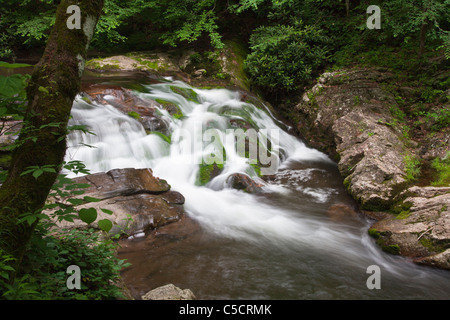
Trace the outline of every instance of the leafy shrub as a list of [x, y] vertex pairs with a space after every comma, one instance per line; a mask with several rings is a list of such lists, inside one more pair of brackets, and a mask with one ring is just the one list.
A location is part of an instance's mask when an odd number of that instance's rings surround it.
[[450, 125], [450, 108], [446, 106], [444, 106], [432, 112], [427, 113], [426, 115], [427, 121], [431, 126], [431, 130], [434, 131], [439, 131], [443, 129], [448, 128]]
[[[31, 241], [30, 247], [24, 258], [14, 283], [10, 283], [8, 273], [12, 269], [8, 263], [12, 258], [4, 254], [0, 254], [0, 285], [1, 299], [20, 300], [26, 299], [45, 300], [67, 300], [78, 299], [99, 300], [123, 298], [122, 290], [118, 285], [120, 278], [120, 270], [128, 265], [123, 260], [119, 260], [115, 255], [118, 244], [111, 240], [99, 239], [100, 235], [89, 230], [71, 230], [49, 234], [45, 225], [41, 223], [36, 227], [36, 232]], [[81, 272], [81, 289], [70, 290], [67, 286], [66, 282], [68, 278], [67, 268], [72, 265], [79, 265]]]
[[421, 164], [420, 160], [416, 156], [407, 154], [404, 158], [404, 159], [406, 178], [407, 181], [415, 181], [420, 176], [421, 172]]
[[434, 186], [449, 186], [450, 184], [450, 153], [449, 151], [444, 159], [436, 158], [432, 163], [432, 168], [436, 170], [437, 174], [437, 178], [436, 179], [432, 184]]
[[245, 66], [254, 84], [261, 87], [274, 91], [281, 89], [285, 91], [290, 91], [312, 79], [315, 72], [324, 64], [327, 59], [327, 50], [328, 38], [323, 35], [321, 31], [313, 27], [307, 27], [280, 25], [274, 26], [264, 26], [255, 30], [250, 39], [250, 46], [251, 52], [245, 62]]

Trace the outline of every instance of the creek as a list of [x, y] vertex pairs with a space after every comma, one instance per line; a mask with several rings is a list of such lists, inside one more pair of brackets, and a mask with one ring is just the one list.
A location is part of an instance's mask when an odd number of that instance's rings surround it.
[[[450, 272], [416, 265], [404, 258], [383, 252], [367, 232], [372, 221], [357, 211], [355, 202], [346, 192], [336, 164], [324, 154], [311, 148], [289, 132], [289, 127], [275, 118], [269, 108], [262, 103], [256, 105], [244, 99], [241, 93], [224, 89], [198, 89], [168, 78], [149, 83], [141, 82], [133, 92], [140, 98], [162, 102], [156, 112], [166, 125], [167, 131], [164, 135], [147, 132], [139, 121], [108, 104], [104, 105], [86, 101], [78, 96], [73, 106], [71, 124], [86, 124], [95, 135], [70, 134], [67, 160], [82, 160], [91, 172], [105, 172], [114, 168], [151, 168], [155, 176], [167, 180], [173, 189], [184, 195], [187, 217], [181, 221], [153, 231], [145, 237], [121, 241], [120, 257], [133, 264], [123, 272], [123, 279], [136, 298], [156, 287], [171, 283], [183, 289], [188, 288], [200, 299], [450, 299]], [[256, 144], [277, 156], [271, 159], [275, 169], [264, 179], [258, 176], [258, 167], [236, 151], [231, 139], [225, 139], [227, 130], [236, 130], [244, 127], [265, 134], [258, 137]], [[224, 161], [214, 179], [203, 185], [199, 183], [202, 161], [217, 153], [219, 148]], [[228, 177], [235, 173], [246, 174], [262, 185], [263, 192], [253, 194], [231, 188]], [[370, 275], [366, 270], [374, 264], [380, 268], [381, 289], [369, 289], [366, 282]], [[207, 129], [216, 132], [214, 143], [203, 134]], [[170, 114], [164, 106], [169, 104], [178, 108], [177, 114]], [[268, 136], [269, 130], [276, 130], [278, 137]]]

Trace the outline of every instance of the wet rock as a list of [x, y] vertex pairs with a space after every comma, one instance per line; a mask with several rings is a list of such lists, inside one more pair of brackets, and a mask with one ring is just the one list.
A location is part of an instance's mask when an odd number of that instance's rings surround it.
[[383, 246], [397, 246], [399, 254], [412, 258], [418, 263], [430, 265], [450, 270], [450, 188], [424, 187], [419, 187], [415, 186], [402, 193], [406, 197], [403, 203], [407, 205], [404, 212], [397, 216], [389, 215], [371, 226], [372, 234], [375, 234], [379, 243]]
[[172, 284], [170, 284], [157, 288], [149, 292], [142, 296], [142, 300], [195, 300], [196, 298], [192, 291], [188, 289], [183, 290], [179, 288]]
[[337, 144], [336, 150], [340, 154], [339, 169], [345, 180], [348, 191], [360, 202], [363, 209], [374, 210], [384, 210], [390, 207], [394, 198], [407, 184], [404, 160], [406, 152], [398, 134], [388, 127], [380, 125], [378, 116], [360, 110], [356, 110], [336, 120], [332, 128]]
[[256, 181], [248, 176], [249, 175], [238, 173], [234, 173], [236, 174], [231, 174], [227, 179], [226, 181], [229, 186], [234, 189], [241, 190], [250, 193], [259, 193], [263, 191], [263, 184]]
[[161, 194], [170, 191], [170, 185], [164, 180], [154, 177], [151, 169], [130, 169], [115, 169], [111, 170], [106, 173], [99, 173], [85, 176], [73, 179], [75, 183], [90, 184], [91, 186], [85, 190], [85, 194], [89, 194], [91, 196], [102, 200], [120, 196], [128, 196], [141, 193], [154, 194]]
[[[138, 232], [144, 232], [180, 220], [184, 213], [183, 207], [184, 198], [180, 193], [170, 190], [170, 185], [165, 181], [153, 176], [151, 169], [116, 169], [105, 173], [100, 173], [72, 179], [76, 184], [87, 184], [91, 186], [84, 189], [84, 193], [70, 198], [84, 199], [85, 196], [98, 199], [94, 202], [84, 203], [75, 205], [77, 210], [95, 208], [97, 212], [97, 219], [91, 223], [90, 227], [98, 228], [98, 220], [107, 219], [114, 223], [110, 234], [126, 234], [131, 235]], [[84, 228], [89, 227], [82, 221], [76, 218], [73, 222], [62, 222], [57, 225], [61, 228]], [[66, 199], [52, 199], [62, 204], [71, 205]]]
[[362, 69], [323, 74], [318, 84], [305, 94], [302, 100], [296, 107], [297, 113], [303, 120], [298, 123], [298, 128], [310, 145], [328, 154], [338, 162], [340, 172], [345, 179], [345, 186], [349, 192], [361, 205], [362, 209], [374, 211], [388, 209], [393, 202], [393, 198], [406, 186], [404, 158], [408, 153], [401, 139], [401, 132], [389, 124], [392, 117], [389, 110], [390, 106], [396, 103], [392, 95], [382, 89], [380, 82], [390, 78], [390, 74], [382, 71]]
[[161, 196], [164, 200], [170, 204], [176, 204], [181, 205], [185, 203], [185, 199], [183, 195], [180, 193], [176, 191], [168, 191], [161, 195]]
[[[123, 113], [130, 116], [139, 121], [147, 132], [155, 131], [167, 134], [169, 125], [156, 110], [162, 105], [153, 100], [141, 98], [134, 94], [132, 90], [118, 86], [95, 84], [83, 88], [83, 93], [87, 102], [94, 102], [105, 105], [111, 105]], [[166, 108], [166, 104], [161, 106]]]

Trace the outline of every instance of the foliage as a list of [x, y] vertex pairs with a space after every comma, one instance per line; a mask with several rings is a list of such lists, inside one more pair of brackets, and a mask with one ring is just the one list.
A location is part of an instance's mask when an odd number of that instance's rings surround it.
[[300, 85], [311, 79], [320, 67], [326, 63], [329, 40], [321, 31], [313, 27], [307, 26], [306, 27], [281, 25], [266, 27], [260, 27], [253, 33], [250, 39], [250, 44], [251, 52], [247, 58], [246, 62], [246, 68], [254, 83], [259, 86], [273, 90], [281, 88], [287, 91], [295, 89]]
[[[38, 181], [45, 172], [60, 172], [56, 182], [53, 186], [47, 202], [44, 207], [36, 212], [23, 213], [17, 223], [26, 223], [30, 225], [38, 223], [31, 241], [30, 246], [20, 266], [20, 270], [15, 270], [12, 264], [14, 258], [0, 251], [0, 290], [2, 299], [111, 299], [121, 297], [121, 291], [114, 283], [118, 281], [121, 269], [127, 265], [114, 257], [117, 244], [107, 237], [100, 238], [100, 234], [92, 231], [69, 231], [65, 232], [55, 231], [56, 223], [61, 221], [72, 222], [77, 218], [89, 224], [97, 219], [97, 212], [95, 208], [75, 209], [79, 205], [86, 205], [99, 200], [94, 198], [83, 195], [89, 185], [77, 183], [67, 177], [67, 173], [84, 174], [89, 173], [84, 164], [78, 161], [72, 161], [63, 164], [59, 167], [47, 165], [28, 167], [21, 175], [31, 175]], [[16, 75], [8, 77], [0, 76], [0, 118], [22, 120], [25, 112], [26, 93], [25, 88], [30, 76]], [[81, 291], [72, 291], [68, 289], [65, 283], [67, 277], [66, 268], [73, 264], [78, 265], [82, 271], [83, 278]], [[107, 219], [98, 221], [98, 228], [106, 234], [113, 227], [113, 223]], [[67, 130], [78, 130], [86, 133], [90, 132], [83, 126], [71, 126]], [[17, 147], [17, 142], [1, 150], [12, 150]], [[11, 273], [16, 273], [16, 277], [11, 281], [10, 277]], [[102, 209], [103, 213], [112, 214], [110, 210]], [[6, 65], [13, 68], [18, 65]], [[56, 123], [48, 126], [60, 126]], [[4, 134], [2, 125], [0, 134]]]
[[420, 168], [421, 163], [418, 157], [417, 157], [413, 155], [409, 154], [404, 156], [404, 163], [405, 167], [406, 179], [408, 181], [413, 181], [417, 179], [420, 176], [421, 172], [421, 166]]
[[[97, 219], [97, 212], [95, 208], [76, 209], [77, 205], [98, 201], [98, 199], [86, 196], [82, 197], [84, 189], [90, 185], [76, 183], [65, 174], [60, 174], [48, 197], [53, 201], [48, 201], [44, 208], [35, 213], [24, 213], [18, 223], [25, 222], [31, 224], [38, 223], [30, 243], [30, 247], [26, 253], [17, 277], [12, 284], [9, 280], [9, 272], [14, 271], [8, 263], [12, 258], [4, 253], [0, 257], [0, 287], [3, 299], [116, 299], [122, 297], [122, 290], [116, 285], [120, 279], [120, 270], [127, 266], [124, 261], [116, 258], [115, 254], [118, 244], [108, 237], [102, 236], [92, 230], [71, 230], [55, 231], [56, 223], [61, 221], [72, 222], [77, 218], [88, 224]], [[66, 270], [69, 265], [78, 265], [82, 271], [82, 286], [80, 290], [69, 290], [66, 285], [67, 274]], [[83, 163], [75, 161], [64, 164], [64, 169], [76, 173], [88, 173]], [[31, 174], [37, 179], [47, 170], [56, 170], [49, 166], [40, 167], [30, 168], [22, 174]], [[106, 234], [112, 227], [113, 223], [106, 219], [98, 221], [99, 228]], [[112, 214], [110, 210], [102, 209], [104, 213]]]
[[[98, 234], [90, 230], [69, 230], [62, 232], [50, 233], [48, 227], [43, 224], [39, 224], [29, 246], [16, 281], [12, 285], [8, 280], [8, 272], [10, 267], [7, 261], [13, 258], [0, 253], [0, 287], [2, 294], [1, 299], [16, 300], [32, 299], [41, 300], [61, 300], [78, 299], [89, 300], [116, 299], [123, 298], [122, 291], [118, 285], [120, 281], [120, 271], [129, 265], [115, 256], [118, 244], [111, 240], [100, 239]], [[81, 273], [81, 289], [70, 290], [66, 284], [68, 276], [67, 268], [72, 265], [80, 266]]]
[[[7, 77], [0, 74], [0, 119], [6, 116], [12, 117], [17, 120], [22, 119], [25, 112], [25, 107], [26, 95], [25, 88], [30, 78], [31, 77], [28, 75], [15, 74]], [[0, 129], [0, 135], [2, 132]]]
[[405, 42], [411, 41], [412, 38], [422, 31], [426, 33], [426, 38], [433, 42], [439, 42], [448, 46], [448, 39], [450, 31], [448, 30], [450, 18], [450, 2], [446, 0], [415, 0], [411, 1], [397, 0], [383, 3], [382, 8], [387, 11], [385, 15], [384, 24], [388, 36], [392, 36], [400, 39]]
[[432, 168], [437, 171], [437, 176], [436, 180], [431, 184], [434, 186], [449, 186], [450, 184], [450, 152], [448, 152], [446, 156], [442, 159], [438, 158], [434, 159], [432, 163]]
[[431, 125], [431, 130], [434, 131], [439, 131], [446, 128], [450, 127], [450, 107], [443, 106], [443, 107], [435, 111], [430, 113], [430, 112], [426, 114], [427, 120]]

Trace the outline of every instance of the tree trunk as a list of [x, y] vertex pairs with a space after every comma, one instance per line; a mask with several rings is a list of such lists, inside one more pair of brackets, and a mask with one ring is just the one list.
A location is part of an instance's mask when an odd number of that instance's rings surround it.
[[426, 36], [428, 28], [428, 24], [427, 23], [423, 23], [421, 27], [420, 34], [419, 52], [418, 55], [419, 59], [421, 59], [425, 51], [425, 48]]
[[346, 8], [346, 14], [347, 18], [349, 16], [350, 6], [350, 0], [345, 0]]
[[[67, 126], [74, 98], [79, 91], [88, 47], [93, 35], [103, 7], [103, 0], [62, 0], [58, 7], [56, 15], [56, 21], [41, 60], [35, 67], [27, 89], [28, 105], [23, 127], [18, 140], [18, 146], [13, 153], [11, 166], [6, 180], [0, 189], [0, 249], [16, 258], [16, 267], [20, 263], [36, 224], [17, 223], [22, 214], [38, 212], [43, 206], [52, 186], [56, 179], [65, 155]], [[67, 19], [72, 15], [67, 10], [70, 5], [77, 5], [81, 11], [81, 29], [68, 29]], [[31, 174], [21, 175], [25, 170], [33, 165], [41, 167], [45, 165], [55, 169], [55, 172], [46, 172], [36, 179]]]

